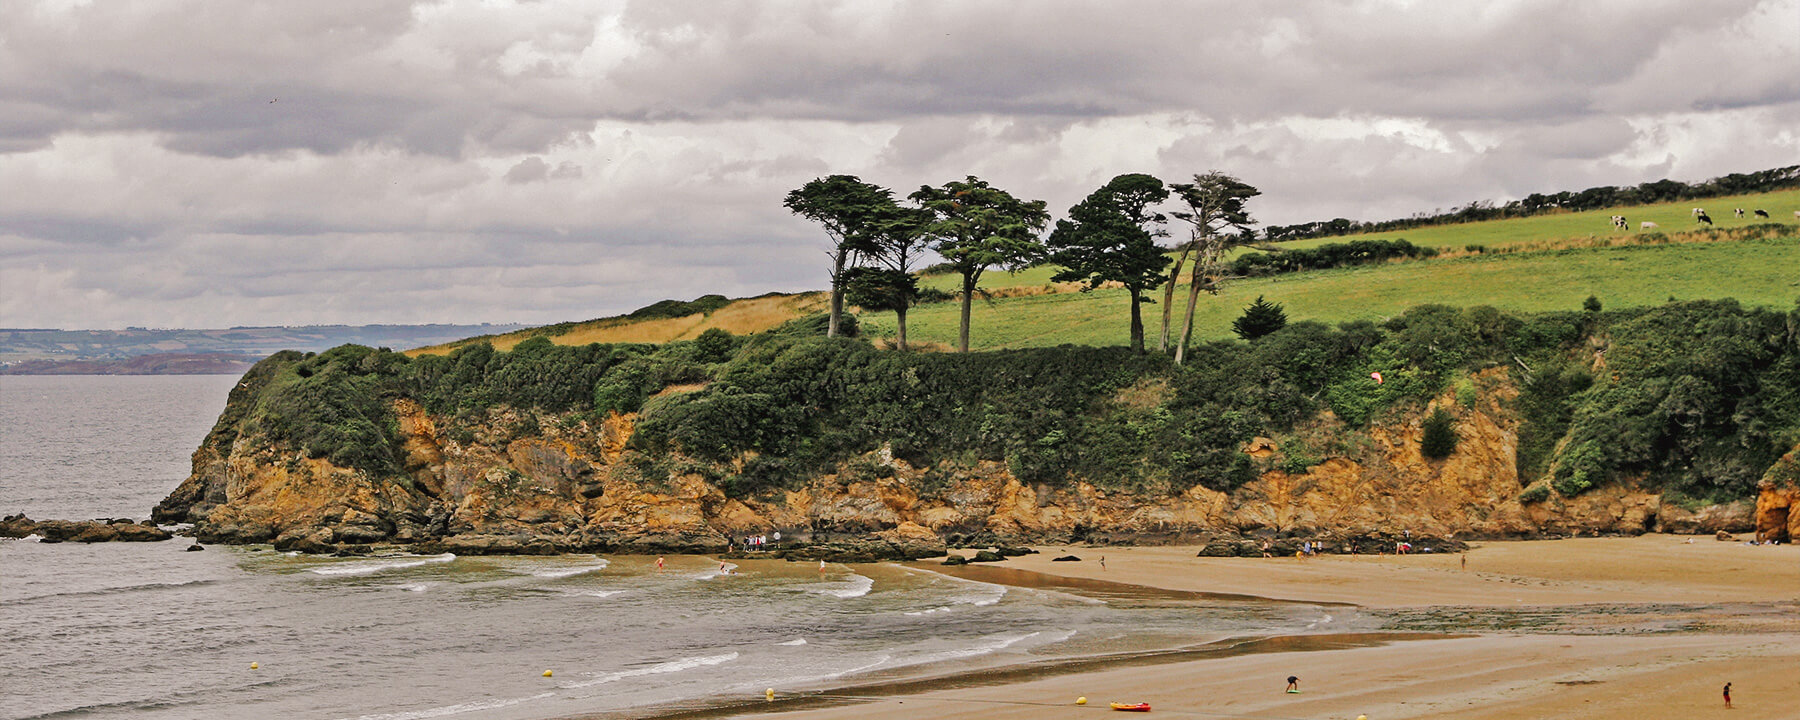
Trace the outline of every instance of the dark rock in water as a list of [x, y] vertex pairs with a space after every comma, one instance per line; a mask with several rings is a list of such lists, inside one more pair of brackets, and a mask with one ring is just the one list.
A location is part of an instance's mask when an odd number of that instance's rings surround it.
[[203, 551], [207, 548], [197, 543], [195, 543], [187, 547], [184, 551], [189, 552]]
[[335, 538], [332, 528], [318, 528], [310, 532], [300, 529], [291, 530], [283, 533], [274, 540], [275, 549], [287, 551], [297, 551], [309, 554], [333, 554], [339, 549], [333, 544]]
[[35, 532], [36, 523], [21, 513], [20, 514], [10, 515], [0, 520], [0, 537], [22, 538]]
[[997, 562], [1002, 561], [1006, 558], [997, 552], [987, 550], [980, 550], [968, 561], [972, 562]]
[[112, 524], [105, 520], [72, 521], [58, 520], [32, 521], [20, 514], [0, 522], [0, 536], [19, 537], [36, 534], [50, 542], [74, 541], [86, 543], [120, 541], [157, 541], [169, 539], [173, 534], [154, 526], [135, 525], [128, 520], [121, 524]]
[[53, 544], [65, 542], [61, 539], [57, 538], [46, 537], [40, 538], [40, 543], [49, 544]]
[[1050, 562], [1078, 562], [1082, 560], [1078, 556], [1070, 555], [1065, 555], [1065, 556], [1054, 558]]
[[949, 555], [942, 563], [942, 565], [950, 566], [965, 565], [969, 562], [968, 558], [958, 555]]
[[995, 552], [1004, 557], [1019, 557], [1039, 552], [1032, 548], [1020, 546], [1021, 547], [997, 547]]

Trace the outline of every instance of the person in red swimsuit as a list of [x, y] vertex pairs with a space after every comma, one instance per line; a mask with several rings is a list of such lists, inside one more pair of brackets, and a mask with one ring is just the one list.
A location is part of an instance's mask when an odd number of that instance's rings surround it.
[[1725, 705], [1728, 709], [1732, 707], [1730, 691], [1732, 683], [1728, 682], [1724, 685], [1723, 692], [1723, 697]]

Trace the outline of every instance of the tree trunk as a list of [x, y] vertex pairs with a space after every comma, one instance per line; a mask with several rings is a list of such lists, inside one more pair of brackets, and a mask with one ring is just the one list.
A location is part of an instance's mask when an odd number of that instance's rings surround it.
[[964, 274], [960, 313], [960, 325], [958, 345], [958, 351], [966, 354], [969, 350], [969, 344], [972, 302], [972, 297], [977, 281], [977, 276], [970, 274]]
[[832, 288], [831, 290], [830, 307], [827, 337], [837, 337], [838, 335], [843, 304], [843, 290], [842, 283], [846, 253], [841, 250], [833, 255], [833, 269], [831, 275]]
[[1175, 287], [1178, 283], [1181, 271], [1193, 247], [1191, 242], [1183, 246], [1182, 251], [1169, 275], [1169, 279], [1165, 285], [1161, 321], [1161, 333], [1159, 343], [1159, 352], [1167, 352], [1170, 344], [1171, 320]]
[[1127, 288], [1131, 295], [1131, 350], [1135, 353], [1140, 354], [1144, 353], [1144, 330], [1141, 315], [1141, 299], [1137, 288]]
[[1181, 365], [1185, 358], [1185, 350], [1189, 343], [1197, 304], [1197, 297], [1202, 286], [1202, 268], [1205, 264], [1201, 258], [1196, 258], [1190, 277], [1190, 285], [1187, 295], [1187, 302], [1184, 314], [1184, 322], [1179, 342], [1176, 347], [1175, 360], [1176, 365]]
[[907, 350], [907, 326], [906, 319], [907, 309], [903, 307], [896, 309], [897, 321], [897, 346], [899, 350], [903, 351]]

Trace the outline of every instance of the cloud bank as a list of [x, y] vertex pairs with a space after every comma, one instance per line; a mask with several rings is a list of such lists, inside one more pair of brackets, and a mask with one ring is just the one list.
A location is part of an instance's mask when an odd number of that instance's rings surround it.
[[1800, 0], [1436, 3], [1412, 2], [801, 2], [377, 1], [250, 2], [30, 0], [0, 5], [0, 324], [18, 327], [214, 326], [244, 324], [564, 321], [622, 312], [658, 299], [818, 288], [825, 284], [821, 233], [780, 206], [782, 195], [818, 175], [845, 172], [903, 191], [972, 174], [1061, 210], [1119, 172], [1148, 172], [1170, 180], [1222, 169], [1264, 190], [1252, 212], [1267, 223], [1333, 218], [1382, 219], [1485, 199], [1672, 177], [1688, 180], [1800, 163]]

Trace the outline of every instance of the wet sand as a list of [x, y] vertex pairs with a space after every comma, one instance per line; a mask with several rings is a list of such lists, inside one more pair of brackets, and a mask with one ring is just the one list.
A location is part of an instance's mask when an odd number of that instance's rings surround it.
[[[763, 713], [789, 704], [720, 713], [800, 720], [898, 720], [924, 717], [990, 720], [1094, 716], [1110, 702], [1150, 702], [1157, 713], [1195, 717], [1392, 719], [1509, 720], [1544, 717], [1596, 720], [1640, 720], [1726, 713], [1735, 720], [1792, 719], [1800, 715], [1800, 546], [1755, 547], [1700, 538], [1651, 535], [1644, 537], [1485, 543], [1469, 551], [1466, 571], [1455, 554], [1277, 558], [1197, 558], [1193, 547], [1109, 548], [1044, 547], [1040, 554], [1008, 560], [1002, 566], [1054, 575], [1066, 580], [1014, 578], [1025, 584], [1125, 583], [1175, 592], [1257, 596], [1307, 602], [1352, 603], [1390, 621], [1432, 617], [1441, 631], [1462, 629], [1485, 634], [1334, 646], [1309, 640], [1273, 641], [1266, 651], [1155, 659], [1155, 664], [1095, 664], [1035, 673], [1026, 667], [976, 683], [910, 683], [904, 687], [839, 691], [841, 705]], [[1482, 616], [1530, 614], [1539, 611], [1563, 619], [1549, 628], [1497, 631]], [[1732, 681], [1735, 710], [1725, 711], [1719, 689]], [[1282, 692], [1289, 674], [1300, 677], [1300, 694]], [[1066, 554], [1081, 556], [1082, 562], [1050, 562]]]

